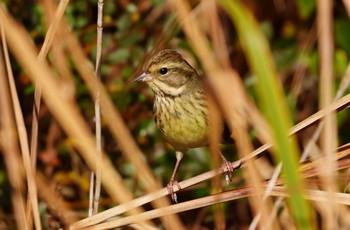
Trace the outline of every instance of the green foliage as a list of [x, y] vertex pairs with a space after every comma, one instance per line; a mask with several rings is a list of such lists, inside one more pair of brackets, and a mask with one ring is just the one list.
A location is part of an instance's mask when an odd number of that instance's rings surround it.
[[109, 61], [115, 63], [122, 63], [126, 61], [130, 55], [130, 53], [129, 49], [125, 48], [120, 48], [112, 53], [108, 56], [107, 61]]
[[336, 44], [341, 48], [345, 50], [348, 56], [350, 56], [350, 42], [349, 44], [350, 38], [350, 23], [349, 19], [343, 18], [337, 18], [334, 23], [335, 37]]
[[306, 19], [310, 17], [312, 13], [316, 12], [315, 11], [316, 5], [316, 0], [297, 0], [297, 5], [300, 16], [302, 19]]

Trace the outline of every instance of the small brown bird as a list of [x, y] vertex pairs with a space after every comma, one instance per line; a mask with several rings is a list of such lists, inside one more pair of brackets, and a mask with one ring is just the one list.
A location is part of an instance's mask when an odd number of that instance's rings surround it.
[[[177, 202], [177, 197], [173, 190], [174, 184], [180, 189], [175, 177], [177, 169], [185, 151], [189, 148], [203, 147], [209, 144], [208, 138], [209, 132], [208, 110], [203, 79], [198, 75], [196, 71], [179, 53], [174, 50], [162, 50], [149, 59], [144, 65], [142, 74], [134, 80], [138, 82], [146, 82], [155, 94], [153, 109], [155, 121], [158, 127], [165, 138], [176, 150], [176, 159], [177, 159], [173, 173], [167, 187], [174, 201]], [[220, 153], [224, 161], [223, 167], [229, 174], [230, 179], [233, 169], [231, 163], [226, 160], [224, 156]]]

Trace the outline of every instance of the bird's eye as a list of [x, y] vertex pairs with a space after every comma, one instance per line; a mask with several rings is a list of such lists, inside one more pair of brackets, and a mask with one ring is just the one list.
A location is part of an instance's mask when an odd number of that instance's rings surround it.
[[164, 67], [160, 69], [159, 72], [160, 74], [165, 75], [168, 71], [168, 69]]

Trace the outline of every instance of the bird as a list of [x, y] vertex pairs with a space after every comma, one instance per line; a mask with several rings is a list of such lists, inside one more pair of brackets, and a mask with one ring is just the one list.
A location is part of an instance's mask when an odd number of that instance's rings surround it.
[[[184, 154], [188, 149], [207, 146], [209, 143], [209, 135], [208, 104], [205, 91], [206, 87], [203, 79], [197, 72], [183, 57], [180, 53], [173, 49], [164, 49], [156, 53], [147, 60], [143, 65], [141, 74], [134, 78], [134, 82], [143, 82], [147, 84], [154, 93], [153, 108], [154, 120], [164, 138], [174, 147], [176, 155], [176, 163], [171, 177], [167, 187], [169, 193], [173, 201], [177, 203], [177, 196], [174, 190], [174, 186], [177, 186], [179, 190], [181, 189], [178, 183], [175, 179], [175, 175]], [[226, 176], [226, 180], [231, 180], [233, 170], [232, 165], [220, 152], [223, 162], [224, 172], [228, 172], [230, 176]]]

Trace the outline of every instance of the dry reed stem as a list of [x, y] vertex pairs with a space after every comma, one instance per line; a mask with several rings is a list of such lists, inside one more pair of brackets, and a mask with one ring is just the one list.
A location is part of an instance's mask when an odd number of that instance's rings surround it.
[[[38, 115], [40, 110], [41, 92], [41, 87], [39, 82], [36, 82], [36, 85], [34, 95], [34, 100], [32, 116], [31, 138], [30, 143], [30, 156], [31, 162], [33, 169], [34, 175], [36, 168], [37, 152], [38, 138]], [[44, 42], [39, 53], [38, 57], [39, 63], [46, 59], [46, 57], [53, 42], [59, 23], [62, 18], [66, 8], [69, 1], [65, 0], [61, 0], [58, 8], [56, 12], [55, 16], [50, 25], [46, 34]], [[30, 229], [32, 225], [31, 215], [32, 217], [31, 208], [30, 210], [31, 203], [27, 203], [27, 209], [28, 209], [27, 213]]]
[[6, 33], [7, 32], [3, 31], [4, 35], [3, 40], [6, 47], [4, 51], [7, 67], [6, 65], [9, 86], [14, 112], [15, 119], [17, 127], [17, 131], [22, 155], [23, 165], [26, 173], [26, 177], [28, 189], [28, 198], [26, 216], [26, 222], [31, 224], [27, 226], [31, 229], [32, 217], [32, 211], [34, 215], [34, 223], [36, 229], [41, 230], [41, 224], [39, 211], [38, 200], [37, 189], [34, 176], [34, 169], [31, 163], [29, 146], [28, 139], [27, 131], [25, 125], [23, 115], [18, 96], [15, 83], [9, 56], [7, 49], [6, 40]]
[[8, 173], [9, 181], [13, 190], [12, 199], [11, 199], [16, 222], [19, 229], [28, 229], [28, 225], [26, 221], [26, 214], [23, 195], [24, 190], [24, 179], [23, 164], [21, 161], [17, 138], [16, 126], [13, 113], [13, 106], [10, 97], [10, 92], [8, 86], [8, 82], [6, 78], [7, 75], [5, 69], [6, 69], [3, 57], [3, 53], [5, 53], [6, 65], [9, 66], [8, 52], [3, 26], [4, 25], [0, 24], [1, 30], [1, 36], [3, 52], [0, 55], [0, 147], [2, 150], [4, 161]]
[[350, 0], [343, 0], [343, 2], [345, 6], [348, 16], [350, 17]]
[[[77, 229], [92, 225], [98, 223], [115, 216], [119, 215], [123, 213], [127, 210], [146, 204], [169, 194], [167, 188], [162, 188], [162, 189], [145, 195], [137, 198], [127, 203], [124, 203], [120, 205], [115, 207], [99, 213], [89, 218], [86, 218], [76, 223], [72, 227], [72, 229]], [[183, 189], [187, 188], [191, 186], [212, 178], [219, 175], [223, 174], [222, 168], [218, 168], [194, 177], [190, 179], [179, 182], [179, 186]], [[238, 161], [232, 164], [234, 168], [239, 166], [240, 162]], [[178, 192], [178, 188], [174, 187], [174, 192]]]
[[[212, 94], [208, 92], [207, 99], [208, 107], [209, 115], [208, 113], [209, 119], [209, 127], [210, 131], [209, 136], [209, 148], [211, 155], [211, 168], [216, 168], [220, 167], [220, 161], [218, 153], [221, 151], [219, 145], [223, 128], [222, 126], [223, 122], [221, 114], [217, 104], [214, 99]], [[225, 229], [224, 212], [223, 214], [222, 206], [219, 204], [214, 206], [214, 213], [215, 223], [216, 229]], [[211, 195], [223, 191], [223, 187], [221, 181], [219, 177], [215, 177], [212, 181], [211, 186]]]
[[[89, 215], [98, 213], [98, 207], [100, 198], [101, 188], [101, 176], [102, 170], [101, 166], [102, 154], [102, 141], [101, 120], [101, 116], [100, 93], [100, 89], [97, 89], [96, 93], [95, 104], [95, 121], [96, 149], [98, 154], [96, 158], [96, 181], [92, 180], [90, 183], [95, 185], [95, 189], [93, 193], [90, 192], [90, 200], [93, 197], [94, 202], [92, 214], [89, 210]], [[101, 75], [101, 70], [102, 48], [103, 22], [103, 0], [99, 0], [98, 3], [97, 26], [97, 37], [96, 52], [95, 75], [97, 77], [100, 79]], [[91, 176], [91, 180], [95, 177]], [[91, 206], [90, 209], [91, 211]]]
[[[212, 38], [214, 51], [217, 56], [218, 62], [222, 68], [230, 70], [231, 68], [230, 62], [223, 29], [217, 14], [218, 7], [214, 0], [209, 0], [201, 3], [207, 5], [207, 7], [203, 7], [205, 15], [207, 15], [209, 27], [209, 34]], [[246, 161], [247, 169], [248, 170], [243, 172], [243, 176], [248, 185], [253, 188], [257, 196], [250, 197], [249, 201], [253, 209], [253, 213], [262, 217], [259, 222], [261, 228], [266, 225], [265, 221], [271, 211], [272, 203], [270, 199], [263, 199], [262, 195], [264, 192], [261, 187], [262, 178], [254, 164], [254, 160], [253, 159]], [[240, 157], [244, 157], [254, 150], [249, 137], [247, 121], [236, 111], [232, 111], [231, 121], [233, 133], [232, 134], [237, 143], [238, 152]], [[238, 84], [232, 84], [232, 91], [238, 92], [232, 99], [232, 107], [239, 108], [245, 107], [240, 102], [246, 102], [248, 99], [244, 92], [243, 83], [241, 82]], [[280, 229], [274, 221], [273, 229]], [[240, 79], [237, 74], [234, 75], [238, 76], [234, 79]], [[186, 21], [186, 18], [181, 19]], [[189, 23], [194, 23], [190, 21]], [[221, 76], [216, 76], [217, 78]]]
[[[46, 34], [44, 41], [39, 53], [38, 58], [39, 62], [43, 62], [46, 58], [55, 37], [60, 21], [61, 21], [69, 1], [67, 0], [61, 0], [59, 5], [56, 11], [54, 18], [51, 23]], [[34, 170], [36, 167], [37, 154], [38, 128], [38, 115], [40, 110], [41, 94], [41, 87], [39, 82], [36, 82], [35, 90], [34, 95], [34, 100], [32, 116], [31, 139], [30, 151], [31, 155], [31, 160]], [[49, 3], [50, 1], [44, 1]]]
[[[212, 169], [220, 167], [220, 161], [218, 153], [221, 151], [219, 145], [221, 137], [223, 130], [223, 122], [221, 114], [217, 104], [214, 99], [212, 95], [208, 93], [207, 97], [207, 101], [209, 114], [209, 131], [210, 129], [209, 138], [209, 148], [211, 156], [211, 165], [210, 163]], [[214, 206], [214, 213], [215, 229], [225, 229], [225, 225], [224, 214], [221, 204], [219, 204]], [[211, 188], [211, 195], [223, 191], [223, 187], [221, 182], [221, 178], [217, 177], [212, 179]]]
[[[318, 45], [320, 64], [320, 88], [319, 92], [320, 104], [320, 108], [323, 108], [329, 105], [333, 100], [334, 94], [333, 89], [334, 85], [333, 76], [333, 20], [332, 15], [333, 5], [331, 0], [317, 1], [317, 21], [318, 41]], [[332, 152], [337, 145], [337, 127], [334, 113], [330, 113], [323, 118], [324, 127], [321, 133], [320, 142], [322, 154], [326, 154], [326, 157], [320, 177], [324, 183], [325, 190], [330, 193], [337, 191], [337, 186], [334, 179], [336, 175], [336, 171], [334, 171], [335, 163], [331, 159]], [[329, 199], [331, 208], [325, 210], [326, 215], [322, 216], [327, 224], [326, 228], [339, 228], [338, 224], [335, 218], [336, 214], [340, 207], [333, 202], [332, 203], [333, 198], [330, 194]]]
[[[95, 161], [94, 157], [96, 152], [94, 146], [92, 137], [86, 124], [79, 113], [78, 107], [70, 101], [67, 100], [63, 95], [56, 78], [54, 78], [48, 66], [45, 62], [39, 63], [36, 57], [35, 47], [33, 45], [29, 40], [27, 35], [24, 30], [19, 28], [12, 18], [0, 8], [0, 18], [4, 25], [4, 28], [7, 34], [10, 47], [18, 61], [28, 72], [28, 75], [32, 81], [40, 81], [46, 87], [43, 87], [43, 94], [46, 104], [50, 110], [67, 134], [72, 137], [75, 145], [78, 149], [90, 168], [95, 169]], [[122, 180], [113, 168], [109, 160], [106, 157], [102, 162], [102, 166], [106, 172], [103, 176], [102, 180], [107, 192], [109, 193], [114, 201], [122, 203], [132, 199], [132, 196], [124, 186]], [[141, 212], [142, 209], [138, 208], [129, 212], [132, 213]]]
[[[270, 196], [270, 194], [274, 187], [277, 183], [278, 177], [279, 179], [279, 174], [282, 168], [282, 162], [280, 162], [275, 168], [275, 170], [271, 177], [270, 181], [269, 181], [263, 197], [263, 199], [265, 199]], [[279, 209], [282, 204], [283, 198], [279, 197], [274, 203], [273, 207], [271, 210], [271, 212], [267, 220], [266, 219], [267, 224], [263, 227], [266, 229], [271, 229], [271, 225], [276, 221], [275, 218], [277, 215]], [[257, 225], [257, 223], [256, 223], [261, 217], [261, 215], [256, 215], [252, 221], [249, 227], [251, 229], [256, 229]]]
[[[220, 50], [223, 52], [216, 52], [219, 56], [218, 58], [224, 67], [228, 67], [230, 62], [226, 51], [227, 49], [224, 35], [223, 31], [218, 14], [218, 8], [216, 3], [214, 0], [210, 0], [201, 3], [192, 11], [187, 20], [194, 20], [201, 21], [203, 28], [207, 23], [209, 34], [213, 41], [213, 46], [216, 51]], [[223, 120], [221, 112], [214, 100], [208, 101], [210, 114], [209, 115], [209, 122], [213, 123], [212, 127], [209, 127], [210, 132], [209, 137], [210, 149], [211, 157], [213, 162], [212, 167], [215, 168], [219, 167], [219, 162], [222, 161], [219, 157], [219, 152], [221, 151], [219, 145], [223, 130], [221, 127]], [[219, 230], [226, 229], [226, 225], [224, 209], [222, 204], [216, 204], [214, 208], [215, 228]], [[211, 185], [211, 194], [215, 194], [223, 191], [223, 188], [220, 177], [215, 177]], [[194, 17], [194, 12], [199, 13], [204, 20]], [[212, 107], [211, 109], [210, 104]]]
[[251, 194], [251, 189], [247, 188], [242, 188], [244, 189], [235, 190], [235, 193], [225, 192], [189, 201], [176, 204], [166, 207], [158, 209], [154, 209], [150, 211], [128, 217], [123, 218], [115, 221], [111, 221], [93, 226], [89, 227], [90, 230], [95, 229], [106, 229], [126, 225], [137, 222], [144, 219], [149, 219], [158, 218], [162, 216], [180, 212], [191, 210], [216, 204], [220, 202], [224, 202], [230, 200], [246, 197]]
[[[223, 202], [225, 202], [240, 199], [245, 197], [254, 196], [252, 189], [248, 187], [244, 187], [212, 195], [181, 203], [158, 209], [153, 210], [116, 220], [111, 221], [86, 228], [90, 230], [105, 229], [120, 227], [141, 221], [158, 218], [164, 215], [168, 215], [173, 213], [177, 213], [200, 208]], [[306, 189], [304, 193], [306, 199], [319, 202], [328, 202], [328, 193], [324, 191], [318, 190]], [[340, 193], [334, 193], [335, 203], [346, 205], [350, 205], [350, 194]], [[282, 197], [290, 197], [285, 187], [275, 186], [271, 193], [271, 196]]]
[[[70, 96], [73, 100], [75, 96], [75, 88], [74, 77], [72, 73], [70, 63], [67, 63], [67, 59], [65, 53], [65, 40], [61, 30], [56, 28], [55, 31], [54, 41], [51, 43], [55, 44], [51, 46], [51, 52], [52, 56], [51, 63], [52, 65], [59, 74], [58, 74], [63, 80], [67, 88], [70, 88], [71, 92]], [[54, 1], [44, 1], [43, 0], [45, 11], [49, 12], [48, 17], [53, 16], [49, 21], [53, 22], [57, 20], [62, 21], [63, 18], [55, 19], [54, 15], [56, 14], [51, 12], [64, 12], [63, 6], [59, 6], [63, 4], [61, 0], [60, 5], [57, 7]], [[48, 26], [49, 28], [52, 26]], [[58, 14], [61, 15], [61, 13]]]

